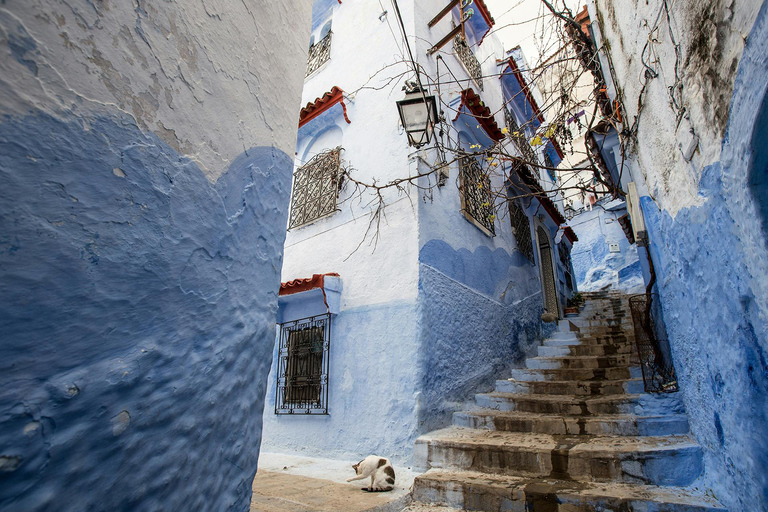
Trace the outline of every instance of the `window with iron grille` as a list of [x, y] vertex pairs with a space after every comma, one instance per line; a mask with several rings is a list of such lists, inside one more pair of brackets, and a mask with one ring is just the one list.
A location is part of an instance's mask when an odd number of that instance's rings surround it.
[[508, 203], [511, 226], [517, 242], [518, 250], [527, 258], [534, 263], [534, 252], [529, 220], [525, 214], [523, 208], [519, 205], [517, 201], [509, 198]]
[[328, 414], [328, 381], [330, 330], [330, 313], [286, 323], [280, 325], [275, 414]]
[[566, 282], [566, 286], [571, 290], [573, 290], [573, 282], [571, 274], [571, 260], [570, 251], [568, 247], [563, 243], [558, 245], [559, 258], [562, 264]]
[[342, 148], [338, 147], [324, 152], [317, 155], [294, 173], [293, 190], [288, 230], [301, 226], [333, 213], [337, 210], [337, 202], [341, 181], [340, 153]]
[[481, 91], [483, 89], [482, 70], [479, 61], [472, 51], [466, 39], [459, 33], [454, 39], [453, 48], [456, 55], [470, 76], [477, 84]]
[[491, 236], [495, 236], [494, 219], [495, 219], [490, 180], [488, 176], [483, 170], [474, 156], [464, 156], [459, 160], [460, 174], [461, 211], [472, 220], [474, 224], [482, 229]]
[[309, 50], [307, 68], [305, 78], [309, 76], [321, 67], [325, 62], [329, 60], [330, 54], [332, 32], [329, 32], [316, 43], [311, 46]]

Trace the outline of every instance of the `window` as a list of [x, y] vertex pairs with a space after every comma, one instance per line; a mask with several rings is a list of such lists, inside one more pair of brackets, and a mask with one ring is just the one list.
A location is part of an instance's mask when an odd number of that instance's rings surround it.
[[340, 147], [317, 154], [310, 161], [295, 172], [288, 230], [301, 226], [333, 213], [337, 210], [337, 203], [338, 193], [342, 182], [340, 162], [341, 147]]
[[[330, 57], [331, 40], [332, 34], [330, 21], [323, 28], [321, 32], [320, 38], [317, 43], [311, 44], [308, 55], [307, 69], [305, 74], [305, 78], [309, 76], [320, 68], [324, 63], [328, 61]], [[314, 35], [311, 40], [312, 42], [314, 39]]]
[[280, 339], [278, 359], [275, 414], [328, 414], [328, 380], [330, 333], [330, 314], [324, 314], [286, 323], [280, 325]]
[[512, 230], [517, 242], [518, 250], [529, 260], [534, 263], [534, 252], [532, 243], [532, 239], [529, 220], [525, 214], [523, 209], [515, 199], [508, 199], [508, 205]]
[[477, 84], [481, 91], [483, 89], [482, 70], [479, 62], [465, 39], [459, 33], [454, 39], [453, 46], [454, 52], [459, 60], [465, 68], [469, 75]]
[[570, 249], [563, 243], [558, 245], [559, 258], [562, 264], [563, 269], [565, 277], [566, 285], [569, 290], [574, 290], [573, 283], [571, 272], [571, 262]]
[[460, 174], [459, 172], [461, 201], [461, 208], [466, 217], [490, 236], [495, 236], [494, 221], [495, 217], [493, 201], [491, 190], [490, 179], [473, 156], [464, 156], [459, 160]]

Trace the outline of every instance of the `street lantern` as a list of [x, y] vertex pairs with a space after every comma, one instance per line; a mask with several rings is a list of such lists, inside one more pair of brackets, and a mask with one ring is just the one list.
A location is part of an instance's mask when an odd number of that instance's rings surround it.
[[428, 96], [417, 86], [408, 88], [404, 99], [396, 102], [402, 124], [407, 134], [410, 145], [419, 148], [428, 143], [433, 132], [435, 122], [437, 122], [436, 105], [434, 96]]

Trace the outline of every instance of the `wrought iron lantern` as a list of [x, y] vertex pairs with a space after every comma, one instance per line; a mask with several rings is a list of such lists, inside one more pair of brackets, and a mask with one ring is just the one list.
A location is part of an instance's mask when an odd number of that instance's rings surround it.
[[408, 136], [409, 145], [419, 148], [429, 143], [437, 118], [436, 105], [434, 96], [426, 94], [418, 85], [412, 84], [406, 84], [406, 94], [404, 99], [396, 102], [402, 124]]

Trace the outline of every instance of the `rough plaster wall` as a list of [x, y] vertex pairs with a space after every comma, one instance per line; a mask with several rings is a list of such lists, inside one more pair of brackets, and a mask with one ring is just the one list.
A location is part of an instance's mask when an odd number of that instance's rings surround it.
[[[259, 6], [233, 0], [150, 2], [119, 2], [112, 0], [57, 2], [50, 0], [6, 0], [0, 9], [4, 36], [9, 38], [0, 74], [0, 103], [5, 113], [24, 114], [32, 108], [55, 114], [86, 109], [88, 105], [103, 105], [129, 113], [141, 130], [153, 132], [173, 149], [196, 162], [211, 181], [215, 181], [235, 157], [254, 145], [253, 141], [277, 147], [286, 154], [294, 154], [296, 115], [299, 98], [285, 93], [302, 80], [305, 65], [286, 66], [286, 56], [299, 63], [307, 51], [305, 34], [309, 32], [305, 0], [294, 8], [261, 2]], [[291, 115], [275, 116], [272, 103], [280, 98]], [[286, 25], [294, 28], [286, 33]]]
[[[598, 24], [611, 56], [627, 115], [627, 124], [631, 124], [638, 113], [637, 101], [646, 69], [640, 55], [649, 38], [649, 32], [658, 18], [658, 26], [652, 35], [656, 42], [651, 43], [645, 55], [645, 62], [659, 74], [649, 81], [638, 130], [636, 152], [631, 158], [636, 160], [650, 194], [674, 216], [680, 208], [701, 204], [698, 188], [701, 169], [719, 159], [722, 138], [725, 130], [735, 71], [747, 37], [762, 2], [758, 0], [719, 0], [712, 2], [679, 2], [671, 6], [672, 32], [680, 47], [679, 76], [683, 89], [678, 97], [688, 116], [678, 123], [676, 110], [671, 106], [669, 88], [675, 85], [675, 53], [661, 1], [639, 2], [635, 0], [633, 9], [608, 0], [596, 0]], [[689, 138], [691, 128], [699, 138], [698, 149], [691, 162], [686, 162], [678, 146]]]
[[[244, 3], [224, 0], [203, 3], [9, 2], [0, 4], [0, 293], [2, 391], [0, 395], [0, 457], [3, 473], [0, 506], [3, 510], [247, 510], [259, 448], [263, 399], [274, 338], [274, 320], [292, 162], [285, 150], [292, 151], [309, 22], [310, 3], [266, 4], [256, 13]], [[295, 29], [286, 33], [279, 27], [290, 22]], [[282, 51], [271, 51], [278, 40]]]
[[768, 257], [765, 232], [759, 219], [759, 207], [748, 184], [751, 161], [756, 151], [764, 150], [764, 140], [753, 146], [752, 139], [757, 113], [766, 100], [766, 71], [768, 67], [768, 8], [764, 4], [751, 32], [735, 78], [729, 118], [720, 160], [702, 169], [699, 190], [702, 204], [677, 210], [675, 215], [647, 196], [641, 200], [649, 231], [667, 328], [692, 430], [705, 450], [706, 482], [729, 510], [765, 510], [768, 506], [768, 447], [765, 442], [768, 431], [768, 361], [766, 341], [768, 337]]
[[[586, 211], [572, 218], [569, 223], [580, 240], [574, 244], [571, 254], [578, 290], [582, 292], [595, 291], [608, 287], [628, 293], [641, 293], [644, 288], [643, 278], [636, 245], [630, 245], [617, 219], [620, 215], [604, 210], [599, 206], [590, 211]], [[609, 243], [618, 243], [620, 252], [614, 253], [609, 252]]]

